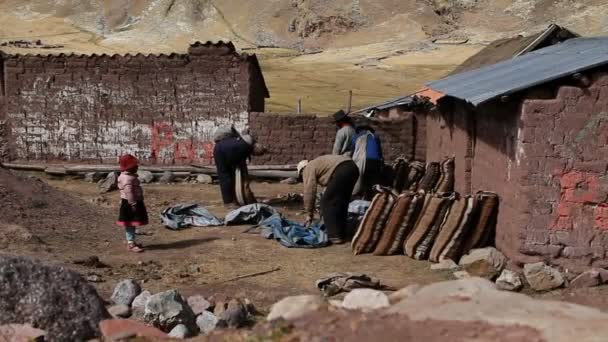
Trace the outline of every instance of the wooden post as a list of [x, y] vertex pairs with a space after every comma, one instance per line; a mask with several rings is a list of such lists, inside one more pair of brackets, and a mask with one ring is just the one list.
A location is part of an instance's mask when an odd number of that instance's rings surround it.
[[351, 112], [352, 104], [352, 94], [353, 96], [352, 90], [349, 90], [349, 94], [347, 106], [347, 113], [350, 113]]
[[302, 114], [302, 100], [300, 97], [298, 100], [297, 110], [297, 114]]

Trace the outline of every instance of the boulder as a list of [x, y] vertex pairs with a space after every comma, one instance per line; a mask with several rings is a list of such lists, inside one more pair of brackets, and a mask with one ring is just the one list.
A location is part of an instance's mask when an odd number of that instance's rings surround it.
[[362, 288], [360, 289], [355, 289], [348, 293], [345, 297], [343, 301], [342, 306], [347, 309], [354, 309], [358, 310], [369, 311], [378, 309], [390, 306], [389, 299], [383, 292], [377, 290]]
[[498, 289], [509, 291], [517, 291], [521, 289], [523, 285], [519, 274], [513, 271], [505, 269], [501, 274], [496, 281], [496, 286], [497, 284]]
[[160, 182], [158, 183], [170, 183], [174, 182], [175, 178], [175, 176], [173, 172], [169, 171], [165, 171], [161, 176], [158, 181]]
[[0, 326], [0, 341], [5, 342], [31, 342], [44, 341], [45, 339], [46, 332], [40, 329], [33, 328], [30, 324], [8, 324]]
[[417, 284], [412, 284], [390, 294], [389, 294], [388, 298], [390, 303], [393, 304], [410, 297], [411, 296], [415, 295], [415, 294], [421, 287], [421, 285]]
[[48, 265], [36, 260], [22, 257], [0, 256], [0, 313], [0, 324], [29, 324], [47, 332], [46, 341], [72, 341], [92, 339], [99, 335], [99, 322], [110, 317], [94, 287], [90, 284], [77, 273], [60, 266]]
[[135, 337], [150, 338], [167, 338], [166, 334], [158, 329], [137, 321], [125, 319], [111, 319], [102, 321], [99, 325], [99, 327], [102, 333], [103, 337], [110, 341], [126, 339]]
[[431, 270], [435, 270], [442, 271], [446, 270], [449, 271], [457, 271], [459, 268], [458, 264], [456, 264], [453, 260], [449, 259], [444, 259], [438, 263], [432, 264], [430, 267]]
[[196, 320], [197, 327], [199, 328], [201, 333], [206, 334], [208, 334], [212, 332], [217, 327], [219, 320], [214, 314], [208, 311], [205, 311], [197, 317]]
[[196, 316], [177, 290], [169, 290], [151, 296], [145, 305], [144, 320], [165, 332], [170, 331], [179, 324], [183, 324], [192, 332], [197, 332], [196, 320]]
[[145, 310], [145, 304], [146, 304], [148, 300], [152, 295], [149, 291], [143, 291], [134, 299], [131, 305], [132, 311], [132, 315], [135, 317], [139, 318], [143, 318], [143, 317]]
[[179, 339], [184, 339], [190, 336], [190, 333], [187, 327], [183, 324], [179, 324], [172, 329], [168, 335], [169, 337]]
[[141, 288], [138, 283], [131, 279], [126, 279], [119, 282], [116, 286], [110, 299], [116, 304], [122, 304], [130, 307], [133, 301], [141, 292]]
[[468, 254], [463, 256], [460, 260], [459, 264], [461, 268], [473, 276], [481, 277], [492, 280], [500, 274], [506, 265], [508, 259], [499, 251], [493, 247], [488, 247], [484, 248], [471, 250]]
[[90, 173], [86, 173], [84, 178], [86, 182], [92, 183], [96, 183], [105, 178], [106, 176], [106, 174], [102, 172], [88, 172]]
[[201, 174], [196, 176], [196, 183], [201, 184], [213, 184], [213, 178], [209, 175], [205, 174]]
[[[246, 306], [240, 301], [236, 299], [231, 299], [226, 305], [224, 310], [217, 316], [220, 320], [219, 325], [222, 326], [226, 326], [232, 328], [237, 328], [242, 326], [246, 323], [248, 318], [248, 314]], [[216, 311], [218, 306], [216, 305]]]
[[117, 189], [117, 183], [118, 175], [116, 172], [112, 172], [107, 175], [105, 179], [98, 181], [97, 186], [99, 192], [101, 193], [105, 193], [113, 191]]
[[602, 278], [599, 271], [595, 269], [591, 269], [579, 275], [570, 282], [570, 287], [574, 288], [578, 288], [593, 287], [601, 285], [603, 283]]
[[190, 296], [187, 300], [188, 305], [190, 306], [196, 316], [207, 310], [211, 307], [211, 303], [202, 296], [198, 295], [193, 295], [195, 296]]
[[122, 304], [118, 304], [120, 305], [115, 305], [108, 308], [108, 312], [110, 313], [112, 317], [117, 318], [127, 318], [131, 316], [131, 309], [129, 306]]
[[[601, 341], [608, 340], [608, 327], [605, 323], [608, 319], [608, 314], [597, 309], [564, 302], [535, 299], [520, 293], [498, 290], [495, 284], [485, 279], [476, 277], [467, 279], [435, 283], [421, 288], [416, 294], [390, 307], [386, 312], [390, 314], [402, 314], [415, 321], [451, 321], [457, 324], [461, 322], [470, 323], [485, 323], [496, 326], [508, 326], [514, 329], [518, 326], [530, 328], [536, 330], [541, 336], [533, 340], [542, 341], [562, 342], [581, 341]], [[512, 340], [522, 341], [528, 339], [523, 335]]]
[[140, 182], [145, 184], [150, 183], [154, 181], [154, 177], [153, 173], [149, 171], [140, 170], [137, 172]]
[[268, 322], [281, 318], [288, 320], [294, 320], [307, 314], [321, 309], [327, 307], [327, 303], [323, 299], [318, 296], [312, 295], [302, 295], [296, 296], [287, 297], [272, 305], [270, 312], [267, 317]]
[[564, 280], [560, 272], [556, 269], [547, 265], [542, 262], [524, 265], [524, 275], [526, 280], [534, 290], [541, 291], [545, 291], [560, 287], [564, 284]]

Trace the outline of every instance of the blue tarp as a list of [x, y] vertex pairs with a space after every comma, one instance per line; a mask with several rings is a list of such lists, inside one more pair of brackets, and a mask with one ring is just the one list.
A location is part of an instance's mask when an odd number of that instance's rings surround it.
[[257, 224], [266, 219], [278, 213], [274, 208], [268, 205], [264, 204], [257, 203], [244, 206], [232, 211], [226, 215], [225, 220], [225, 225]]
[[289, 248], [316, 248], [328, 246], [328, 237], [323, 225], [319, 223], [314, 224], [309, 228], [294, 222], [285, 219], [278, 214], [276, 214], [259, 223], [262, 236], [268, 239], [275, 239], [282, 245]]
[[204, 227], [211, 226], [220, 226], [224, 224], [223, 221], [211, 213], [205, 208], [197, 204], [179, 204], [165, 209], [161, 214], [161, 219], [165, 227], [174, 230], [180, 230], [192, 226]]

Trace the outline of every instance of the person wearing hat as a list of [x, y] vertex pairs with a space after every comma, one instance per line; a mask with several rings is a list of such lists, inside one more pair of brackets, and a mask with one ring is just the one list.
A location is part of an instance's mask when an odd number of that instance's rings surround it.
[[233, 207], [236, 202], [236, 172], [239, 168], [245, 175], [247, 171], [247, 160], [253, 155], [260, 155], [264, 153], [264, 148], [255, 142], [252, 136], [245, 130], [242, 135], [233, 127], [229, 128], [219, 128], [214, 135], [215, 146], [214, 147], [214, 156], [222, 198], [224, 205], [228, 207]]
[[143, 246], [136, 242], [136, 227], [148, 224], [148, 214], [144, 202], [143, 190], [140, 184], [137, 173], [139, 163], [136, 157], [129, 154], [125, 154], [119, 158], [119, 164], [121, 173], [117, 181], [118, 188], [120, 192], [121, 201], [119, 211], [118, 225], [124, 227], [126, 232], [127, 248], [128, 251], [138, 253], [143, 252]]
[[352, 140], [356, 133], [355, 131], [354, 124], [349, 116], [342, 110], [337, 111], [339, 112], [334, 113], [333, 117], [338, 129], [333, 147], [332, 154], [337, 155], [343, 155], [351, 157], [353, 151]]
[[335, 244], [343, 243], [347, 238], [347, 223], [348, 207], [351, 198], [351, 194], [359, 176], [359, 171], [357, 166], [349, 157], [338, 155], [323, 155], [311, 161], [304, 160], [300, 162], [297, 167], [298, 174], [302, 178], [304, 186], [304, 206], [307, 213], [307, 227], [314, 219], [316, 194], [318, 185], [322, 186], [326, 188], [320, 202], [320, 213], [326, 228], [331, 242]]

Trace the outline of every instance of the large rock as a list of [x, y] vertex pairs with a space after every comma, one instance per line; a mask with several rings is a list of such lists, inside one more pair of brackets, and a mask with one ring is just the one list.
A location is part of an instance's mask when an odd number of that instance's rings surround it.
[[195, 296], [190, 296], [187, 300], [188, 305], [190, 306], [196, 316], [207, 310], [212, 306], [210, 302], [202, 296], [200, 295], [193, 295]]
[[105, 178], [106, 176], [106, 174], [101, 172], [90, 172], [85, 174], [85, 181], [91, 183], [96, 183]]
[[173, 172], [169, 171], [165, 171], [161, 176], [159, 179], [159, 183], [170, 183], [174, 182], [175, 178], [175, 176]]
[[109, 314], [110, 313], [112, 317], [117, 318], [127, 318], [131, 316], [131, 309], [129, 306], [122, 304], [118, 304], [120, 305], [115, 305], [109, 308], [108, 309]]
[[190, 336], [190, 333], [188, 329], [185, 325], [181, 324], [179, 324], [172, 329], [168, 335], [169, 337], [179, 339], [184, 339]]
[[[237, 328], [243, 326], [247, 322], [248, 316], [247, 308], [241, 301], [236, 299], [231, 299], [225, 306], [224, 310], [220, 313], [216, 314], [220, 320], [220, 325], [229, 327], [233, 328]], [[220, 306], [216, 304], [216, 310]]]
[[347, 309], [354, 309], [367, 311], [374, 310], [386, 307], [390, 305], [388, 297], [382, 292], [377, 290], [369, 289], [361, 288], [363, 289], [355, 289], [348, 293], [345, 297], [343, 301], [342, 306]]
[[487, 247], [480, 249], [474, 249], [460, 259], [459, 265], [461, 268], [472, 276], [483, 277], [483, 278], [492, 279], [496, 278], [502, 271], [506, 265], [508, 259], [499, 251], [493, 247]]
[[117, 284], [111, 297], [112, 301], [116, 304], [120, 304], [130, 306], [135, 298], [141, 293], [141, 288], [138, 283], [131, 279], [127, 279], [121, 281]]
[[209, 175], [203, 174], [199, 174], [201, 175], [197, 175], [196, 179], [196, 183], [201, 184], [213, 184], [213, 178]]
[[140, 181], [145, 184], [150, 183], [154, 181], [154, 177], [153, 173], [149, 171], [140, 170], [139, 169], [137, 173]]
[[145, 310], [145, 306], [147, 302], [152, 295], [149, 291], [143, 291], [134, 299], [131, 305], [132, 313], [133, 316], [139, 318], [143, 318]]
[[421, 287], [421, 285], [417, 284], [412, 284], [390, 294], [389, 294], [388, 298], [390, 303], [393, 304], [410, 297], [411, 296], [415, 295], [415, 294]]
[[44, 337], [46, 334], [46, 332], [40, 329], [33, 328], [30, 324], [7, 324], [0, 326], [0, 342], [31, 342], [44, 341]]
[[582, 273], [571, 281], [570, 287], [577, 288], [593, 287], [601, 285], [603, 283], [601, 275], [599, 271], [595, 269], [593, 269]]
[[208, 334], [212, 332], [217, 326], [219, 322], [219, 319], [212, 313], [208, 311], [205, 311], [197, 317], [196, 322], [197, 325], [200, 330], [200, 332], [204, 334]]
[[272, 305], [271, 310], [267, 318], [268, 322], [274, 320], [281, 318], [288, 320], [294, 320], [307, 314], [321, 309], [327, 307], [327, 303], [323, 299], [318, 296], [310, 295], [303, 295], [299, 296], [295, 296], [287, 297]]
[[110, 317], [94, 287], [78, 274], [63, 267], [58, 266], [46, 265], [39, 261], [22, 257], [0, 256], [0, 324], [29, 324], [47, 332], [47, 341], [79, 341], [91, 339], [99, 335], [99, 322]]
[[534, 290], [541, 291], [549, 290], [560, 287], [564, 284], [564, 280], [561, 274], [558, 270], [543, 263], [539, 262], [540, 263], [528, 264], [524, 265], [524, 275], [527, 281]]
[[109, 341], [122, 340], [134, 337], [151, 338], [164, 338], [168, 336], [165, 333], [153, 327], [147, 325], [143, 323], [132, 320], [122, 319], [111, 319], [102, 321], [99, 325], [103, 336]]
[[98, 191], [101, 193], [105, 193], [113, 191], [117, 189], [117, 184], [118, 174], [114, 172], [112, 172], [108, 174], [106, 178], [101, 180], [97, 183]]
[[496, 281], [496, 284], [499, 289], [509, 291], [517, 291], [521, 289], [523, 285], [519, 274], [513, 271], [505, 269], [501, 274]]
[[416, 292], [415, 296], [409, 297], [388, 309], [387, 313], [403, 314], [416, 321], [424, 321], [428, 320], [479, 323], [488, 323], [492, 325], [516, 327], [516, 325], [533, 328], [540, 333], [543, 341], [561, 342], [582, 341], [608, 341], [608, 327], [605, 323], [608, 319], [608, 314], [596, 309], [564, 302], [537, 300], [519, 293], [498, 290], [495, 284], [485, 279], [475, 277], [461, 280], [435, 283], [424, 287]]
[[177, 290], [171, 290], [156, 294], [150, 297], [145, 306], [144, 320], [158, 328], [166, 332], [171, 331], [177, 324], [183, 324], [192, 332], [198, 331], [196, 323], [196, 316]]

